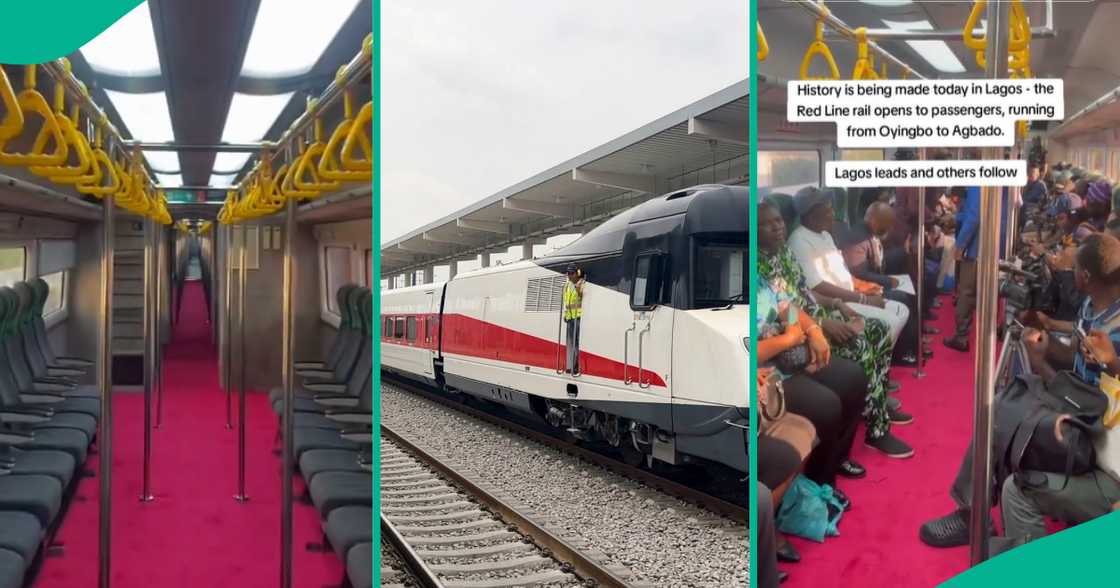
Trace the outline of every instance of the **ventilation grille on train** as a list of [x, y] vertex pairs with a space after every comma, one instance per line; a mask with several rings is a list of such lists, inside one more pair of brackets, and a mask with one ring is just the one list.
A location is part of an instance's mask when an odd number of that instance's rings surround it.
[[552, 277], [538, 278], [528, 280], [525, 301], [525, 312], [557, 312], [561, 310], [562, 304], [562, 293], [566, 277], [561, 275]]

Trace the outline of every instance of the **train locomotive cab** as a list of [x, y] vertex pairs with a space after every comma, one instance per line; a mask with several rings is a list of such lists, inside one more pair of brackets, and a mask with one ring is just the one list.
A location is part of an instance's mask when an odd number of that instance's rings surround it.
[[[540, 418], [585, 440], [602, 442], [625, 451], [635, 462], [679, 464], [694, 461], [712, 462], [747, 472], [747, 372], [747, 258], [748, 188], [706, 184], [657, 197], [616, 216], [550, 256], [456, 276], [446, 284], [384, 292], [385, 304], [408, 297], [421, 307], [444, 291], [438, 330], [438, 353], [431, 353], [432, 376], [452, 388]], [[585, 278], [577, 374], [565, 372], [566, 341], [561, 309], [566, 270], [574, 264]], [[416, 367], [392, 361], [387, 350], [384, 363], [389, 371], [411, 371], [414, 378], [425, 379]], [[404, 338], [408, 341], [408, 312], [402, 307]]]

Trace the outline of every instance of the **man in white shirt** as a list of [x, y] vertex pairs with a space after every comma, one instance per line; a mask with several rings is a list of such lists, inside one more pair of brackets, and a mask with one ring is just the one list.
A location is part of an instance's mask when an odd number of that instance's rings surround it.
[[853, 278], [846, 265], [842, 252], [836, 245], [830, 232], [834, 216], [833, 206], [829, 195], [814, 187], [805, 187], [794, 196], [794, 206], [800, 218], [800, 226], [791, 233], [787, 243], [803, 270], [807, 287], [823, 296], [841, 299], [863, 316], [880, 320], [890, 327], [893, 342], [897, 341], [909, 318], [909, 311], [904, 304], [875, 295], [863, 294], [855, 290]]

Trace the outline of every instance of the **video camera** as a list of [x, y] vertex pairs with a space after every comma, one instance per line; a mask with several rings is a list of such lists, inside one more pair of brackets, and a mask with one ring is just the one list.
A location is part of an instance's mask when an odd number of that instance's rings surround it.
[[1042, 257], [1020, 256], [1022, 265], [1018, 266], [1008, 261], [999, 261], [999, 270], [1005, 274], [999, 285], [999, 295], [1005, 302], [1005, 324], [1010, 324], [1026, 310], [1050, 310], [1047, 286], [1050, 280], [1049, 271]]

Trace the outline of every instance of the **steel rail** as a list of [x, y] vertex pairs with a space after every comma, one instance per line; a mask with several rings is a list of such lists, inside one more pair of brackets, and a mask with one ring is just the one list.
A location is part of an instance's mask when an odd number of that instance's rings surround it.
[[427, 465], [470, 494], [471, 498], [481, 503], [501, 519], [515, 527], [520, 533], [530, 538], [540, 546], [548, 550], [553, 557], [572, 566], [576, 574], [585, 579], [594, 580], [599, 586], [621, 588], [629, 586], [627, 580], [554, 533], [495, 494], [478, 485], [474, 480], [448, 465], [387, 425], [383, 423], [379, 426], [381, 435], [388, 438]]

